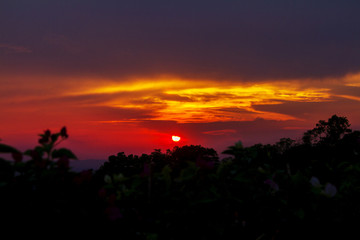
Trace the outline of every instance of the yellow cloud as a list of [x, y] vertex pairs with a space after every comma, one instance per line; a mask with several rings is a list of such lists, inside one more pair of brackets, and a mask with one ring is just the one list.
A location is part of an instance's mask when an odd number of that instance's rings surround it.
[[179, 122], [204, 122], [227, 121], [237, 121], [252, 120], [256, 118], [260, 118], [276, 120], [285, 120], [296, 119], [292, 116], [278, 113], [258, 111], [253, 108], [253, 104], [279, 104], [283, 101], [317, 102], [326, 101], [330, 98], [329, 89], [325, 88], [307, 88], [301, 87], [297, 84], [287, 85], [281, 82], [249, 84], [251, 83], [242, 84], [231, 82], [226, 82], [196, 81], [172, 78], [168, 79], [156, 79], [140, 80], [95, 87], [86, 89], [76, 94], [114, 94], [115, 97], [103, 104], [107, 106], [135, 109], [153, 109], [153, 114], [150, 120], [173, 120]]

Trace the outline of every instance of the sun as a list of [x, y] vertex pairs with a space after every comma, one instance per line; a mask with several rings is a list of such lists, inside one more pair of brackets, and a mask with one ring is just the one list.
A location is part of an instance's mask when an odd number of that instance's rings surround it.
[[178, 136], [173, 135], [172, 137], [172, 141], [177, 142], [179, 142], [181, 138]]

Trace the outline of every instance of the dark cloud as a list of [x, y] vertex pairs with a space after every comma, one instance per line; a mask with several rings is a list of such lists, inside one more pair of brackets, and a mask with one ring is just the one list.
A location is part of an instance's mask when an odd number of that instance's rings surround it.
[[322, 102], [300, 102], [286, 101], [282, 101], [281, 104], [268, 104], [264, 105], [258, 104], [259, 105], [254, 104], [253, 107], [256, 110], [262, 111], [273, 112], [290, 115], [299, 118], [304, 118], [307, 114], [312, 113], [323, 107], [325, 105], [333, 105], [334, 103], [332, 102], [325, 104]]
[[236, 133], [236, 130], [232, 129], [220, 129], [222, 130], [217, 130], [204, 132], [202, 133], [206, 134], [218, 136], [219, 135], [227, 135]]
[[295, 117], [299, 119], [316, 121], [322, 119], [326, 120], [326, 119], [334, 114], [341, 116], [351, 116], [355, 119], [359, 119], [360, 115], [353, 110], [356, 109], [360, 102], [354, 100], [337, 97], [333, 97], [332, 99], [326, 102], [300, 102], [284, 101], [280, 104], [268, 105], [253, 105], [254, 109], [256, 110], [272, 112], [290, 115]]
[[98, 107], [86, 107], [79, 109], [78, 109], [85, 118], [86, 115], [86, 120], [93, 121], [118, 122], [125, 121], [129, 121], [133, 120], [140, 121], [143, 119], [153, 118], [154, 117], [153, 112], [153, 110], [149, 109], [136, 109], [132, 108], [132, 109], [127, 108], [115, 107], [108, 107], [100, 106]]
[[33, 51], [31, 55], [11, 57], [0, 55], [0, 71], [12, 72], [21, 71], [29, 73], [39, 72], [62, 75], [90, 75], [112, 77], [135, 75], [149, 76], [164, 73], [196, 78], [237, 79], [287, 78], [340, 76], [346, 73], [359, 71], [360, 51], [358, 44], [360, 40], [360, 16], [358, 12], [360, 5], [359, 1], [303, 1], [299, 2], [279, 1], [107, 1], [16, 1], [8, 1], [0, 2], [0, 42], [22, 46], [28, 46]]
[[177, 123], [174, 121], [159, 121], [153, 120], [140, 122], [139, 125], [147, 128], [154, 129], [160, 132], [176, 132], [192, 140], [188, 144], [203, 144], [207, 146], [214, 146], [220, 151], [224, 150], [224, 148], [231, 145], [237, 141], [242, 141], [245, 145], [250, 145], [258, 143], [273, 143], [284, 137], [289, 137], [298, 138], [307, 128], [299, 129], [292, 129], [293, 126], [299, 126], [299, 121], [290, 120], [288, 121], [282, 121], [266, 120], [258, 118], [252, 121], [244, 121], [200, 123]]
[[20, 46], [8, 44], [0, 43], [0, 48], [1, 52], [2, 52], [6, 54], [26, 53], [30, 53], [33, 51], [23, 46]]
[[332, 89], [332, 93], [338, 95], [347, 95], [351, 96], [360, 97], [360, 87], [352, 86], [337, 86], [336, 88]]

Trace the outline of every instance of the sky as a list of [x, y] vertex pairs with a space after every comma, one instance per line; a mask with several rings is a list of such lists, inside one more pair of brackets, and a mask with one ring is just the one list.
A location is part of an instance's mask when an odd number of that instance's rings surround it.
[[[310, 0], [293, 1], [287, 0], [224, 0], [220, 1], [210, 0], [153, 1], [137, 0], [52, 0], [0, 0], [0, 7], [0, 136], [1, 142], [14, 146], [21, 150], [32, 148], [37, 144], [38, 134], [47, 129], [56, 132], [66, 125], [70, 138], [61, 144], [74, 152], [80, 160], [91, 159], [104, 159], [119, 152], [127, 154], [149, 154], [155, 149], [167, 150], [180, 145], [200, 145], [213, 148], [219, 153], [239, 141], [248, 146], [258, 143], [267, 144], [276, 142], [283, 137], [299, 139], [306, 130], [312, 129], [319, 120], [327, 120], [334, 114], [347, 117], [353, 130], [360, 130], [360, 1]], [[180, 135], [181, 141], [177, 143], [171, 141], [171, 135]]]

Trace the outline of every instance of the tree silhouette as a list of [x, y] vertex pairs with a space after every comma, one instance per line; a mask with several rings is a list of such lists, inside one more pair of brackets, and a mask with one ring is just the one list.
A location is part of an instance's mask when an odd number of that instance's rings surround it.
[[319, 144], [317, 143], [326, 144], [334, 144], [339, 140], [346, 134], [351, 133], [350, 124], [346, 117], [338, 117], [337, 115], [333, 115], [328, 121], [321, 120], [317, 123], [315, 128], [304, 133], [303, 140], [304, 144]]
[[[360, 132], [351, 130], [347, 118], [334, 115], [327, 121], [320, 120], [315, 128], [304, 133], [303, 141], [296, 142], [289, 138], [283, 138], [274, 144], [257, 144], [247, 147], [238, 142], [224, 151], [229, 157], [220, 160], [215, 150], [197, 145], [176, 147], [163, 153], [160, 149], [155, 149], [151, 154], [135, 155], [126, 155], [122, 152], [111, 156], [95, 173], [91, 171], [73, 172], [63, 160], [74, 158], [73, 152], [66, 149], [56, 149], [57, 144], [68, 137], [65, 128], [54, 134], [47, 130], [40, 137], [38, 146], [24, 153], [8, 145], [0, 144], [0, 153], [10, 154], [11, 161], [0, 159], [0, 220], [16, 226], [31, 225], [35, 227], [75, 225], [86, 223], [93, 230], [97, 228], [107, 233], [111, 232], [119, 234], [126, 239], [182, 239], [186, 238], [211, 239], [303, 239], [312, 237], [322, 239], [333, 237], [334, 232], [357, 231], [348, 227], [354, 223], [360, 223], [360, 209], [358, 205], [360, 195]], [[23, 154], [27, 154], [30, 160], [22, 160]]]

